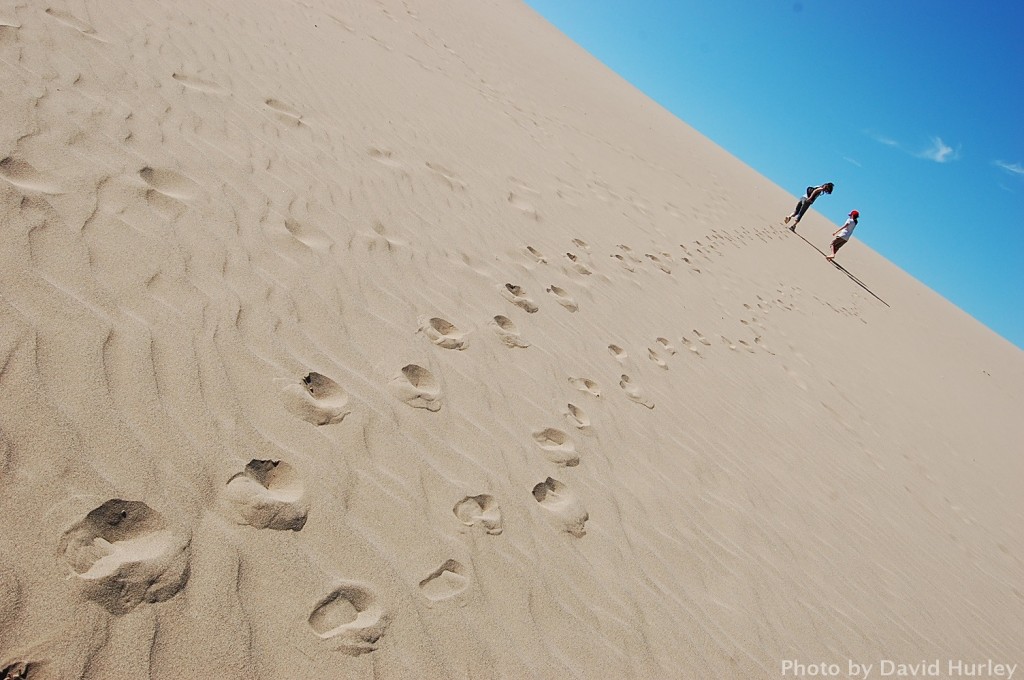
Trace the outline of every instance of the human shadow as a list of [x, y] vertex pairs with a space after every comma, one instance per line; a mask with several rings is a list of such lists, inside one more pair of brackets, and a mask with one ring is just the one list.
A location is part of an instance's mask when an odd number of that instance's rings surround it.
[[[866, 284], [845, 268], [834, 260], [829, 260], [832, 265], [847, 275], [849, 279], [861, 287], [887, 307], [891, 307], [888, 303], [868, 288]], [[824, 257], [828, 256], [824, 252], [813, 243], [800, 234], [794, 231], [793, 233], [800, 238], [806, 243], [819, 252]]]

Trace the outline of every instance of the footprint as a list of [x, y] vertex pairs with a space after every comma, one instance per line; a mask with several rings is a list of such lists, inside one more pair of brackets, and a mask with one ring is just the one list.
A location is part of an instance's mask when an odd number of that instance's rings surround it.
[[52, 8], [47, 8], [44, 12], [59, 22], [74, 29], [87, 36], [101, 42], [105, 42], [96, 35], [96, 30], [88, 23], [79, 19], [73, 15], [64, 11]]
[[0, 161], [0, 176], [12, 184], [22, 189], [50, 194], [60, 193], [59, 188], [54, 184], [45, 180], [41, 174], [30, 164], [14, 157], [9, 156]]
[[698, 331], [694, 329], [692, 332], [700, 343], [706, 346], [711, 346], [711, 342]]
[[721, 334], [720, 337], [721, 341], [731, 350], [736, 350], [737, 346], [730, 340]]
[[578, 538], [586, 536], [585, 523], [590, 517], [574, 494], [566, 485], [555, 479], [548, 477], [545, 481], [538, 484], [532, 490], [533, 496], [542, 507], [554, 515], [562, 526], [563, 530]]
[[677, 350], [673, 347], [668, 339], [663, 337], [656, 338], [656, 342], [661, 345], [666, 352], [670, 355], [673, 355], [677, 353]]
[[570, 377], [569, 381], [578, 391], [586, 392], [596, 397], [600, 397], [601, 394], [599, 386], [595, 381], [587, 378], [576, 378]]
[[648, 348], [648, 356], [650, 360], [663, 369], [668, 369], [668, 365], [666, 363], [653, 348]]
[[655, 404], [644, 396], [639, 387], [632, 383], [631, 379], [628, 375], [622, 374], [619, 385], [623, 390], [629, 399], [650, 409], [654, 408]]
[[521, 338], [519, 330], [512, 320], [502, 315], [498, 315], [493, 318], [492, 326], [497, 334], [504, 344], [511, 348], [525, 348], [530, 346], [530, 343]]
[[286, 530], [299, 531], [305, 526], [309, 507], [304, 497], [304, 484], [292, 466], [282, 461], [254, 459], [247, 464], [244, 470], [230, 478], [223, 493], [224, 500], [233, 509], [239, 522], [260, 529]]
[[59, 546], [59, 552], [77, 578], [85, 596], [99, 603], [115, 615], [124, 614], [143, 602], [154, 603], [170, 599], [180, 591], [188, 580], [190, 567], [190, 536], [186, 531], [170, 527], [162, 515], [142, 502], [111, 499], [94, 509], [64, 533]]
[[566, 415], [572, 424], [579, 429], [583, 429], [588, 428], [591, 424], [590, 418], [583, 409], [571, 403], [567, 403], [567, 408]]
[[292, 218], [285, 218], [284, 223], [285, 227], [290, 234], [296, 239], [305, 245], [313, 249], [320, 250], [326, 249], [333, 245], [333, 241], [320, 230], [304, 224]]
[[627, 245], [623, 244], [617, 244], [617, 247], [624, 252], [626, 257], [635, 264], [643, 263], [642, 261], [634, 255], [632, 248]]
[[589, 244], [585, 241], [579, 238], [575, 238], [571, 240], [573, 244], [582, 249], [589, 252], [590, 248]]
[[570, 312], [575, 312], [579, 309], [578, 305], [569, 293], [563, 289], [553, 285], [545, 289], [555, 297], [556, 301]]
[[174, 72], [171, 77], [187, 88], [203, 92], [214, 94], [226, 94], [227, 90], [215, 82], [194, 76]]
[[526, 248], [527, 251], [533, 259], [534, 259], [539, 263], [544, 264], [548, 263], [546, 257], [538, 250], [531, 246], [527, 245]]
[[519, 210], [532, 219], [539, 221], [540, 217], [536, 209], [531, 203], [514, 193], [509, 193], [507, 200], [511, 205]]
[[466, 184], [457, 178], [454, 173], [443, 166], [430, 162], [426, 162], [426, 166], [453, 191], [460, 191], [466, 189]]
[[430, 318], [420, 317], [420, 329], [434, 345], [447, 349], [463, 350], [467, 348], [468, 344], [465, 334], [445, 319], [436, 317]]
[[273, 98], [269, 98], [265, 100], [265, 105], [279, 115], [280, 119], [286, 122], [292, 123], [296, 125], [304, 125], [303, 117], [302, 113], [290, 105], [280, 100]]
[[687, 338], [686, 336], [681, 337], [681, 342], [684, 346], [688, 350], [693, 353], [699, 355], [699, 350], [694, 343]]
[[420, 582], [419, 586], [421, 591], [426, 598], [434, 602], [449, 599], [466, 590], [469, 584], [469, 579], [462, 564], [456, 560], [450, 558], [436, 570]]
[[481, 525], [489, 535], [500, 535], [503, 530], [503, 523], [501, 510], [493, 496], [485, 494], [474, 496], [468, 496], [459, 501], [453, 508], [453, 512], [458, 519], [467, 526]]
[[573, 443], [566, 433], [560, 430], [552, 428], [547, 428], [533, 433], [533, 437], [538, 446], [544, 451], [548, 460], [558, 465], [569, 467], [573, 467], [579, 464], [580, 459]]
[[617, 345], [613, 344], [609, 344], [608, 347], [609, 352], [622, 364], [628, 357], [627, 352], [622, 348]]
[[592, 271], [587, 266], [580, 262], [577, 256], [571, 252], [567, 252], [566, 256], [572, 263], [572, 268], [578, 273], [582, 275], [591, 275]]
[[506, 283], [502, 291], [504, 297], [513, 304], [523, 309], [529, 313], [535, 313], [539, 309], [535, 303], [526, 295], [524, 290], [520, 286], [509, 283]]
[[41, 668], [41, 665], [31, 662], [22, 661], [12, 663], [1, 669], [0, 670], [0, 680], [29, 680], [30, 677], [34, 678], [36, 674], [33, 669]]
[[193, 181], [174, 171], [157, 169], [147, 166], [140, 170], [138, 174], [152, 189], [163, 195], [179, 200], [188, 200], [194, 198], [198, 192], [198, 187]]
[[392, 379], [391, 386], [397, 397], [410, 406], [435, 412], [441, 409], [441, 391], [439, 383], [431, 372], [425, 368], [414, 364], [409, 364], [402, 368], [399, 374]]
[[754, 347], [744, 340], [741, 339], [737, 341], [747, 352], [752, 353], [757, 353]]
[[393, 152], [389, 150], [372, 147], [367, 152], [370, 157], [376, 161], [386, 166], [394, 168], [401, 168], [402, 164], [397, 160], [393, 158]]
[[318, 637], [330, 643], [337, 649], [348, 655], [356, 656], [375, 651], [389, 623], [387, 614], [377, 602], [377, 597], [370, 588], [357, 582], [345, 581], [339, 583], [315, 605], [308, 619], [309, 626]]
[[311, 372], [302, 379], [302, 383], [293, 383], [285, 387], [283, 398], [287, 409], [294, 415], [316, 426], [322, 426], [341, 422], [351, 411], [347, 406], [349, 397], [340, 385], [328, 377], [316, 372]]
[[649, 253], [645, 255], [662, 271], [667, 274], [671, 274], [671, 268], [666, 265], [661, 259], [654, 255]]
[[627, 261], [622, 255], [616, 253], [610, 256], [618, 260], [623, 267], [627, 270], [631, 272], [635, 272], [634, 266]]

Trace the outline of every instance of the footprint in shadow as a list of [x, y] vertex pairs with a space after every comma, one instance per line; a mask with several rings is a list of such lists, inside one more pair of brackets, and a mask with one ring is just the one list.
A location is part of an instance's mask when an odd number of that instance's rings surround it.
[[711, 342], [698, 331], [694, 329], [692, 332], [700, 343], [706, 346], [711, 346]]
[[441, 408], [441, 392], [440, 385], [434, 375], [427, 369], [415, 364], [409, 364], [402, 368], [398, 374], [391, 381], [391, 388], [398, 398], [410, 406], [436, 412]]
[[370, 157], [379, 163], [388, 167], [395, 168], [402, 168], [403, 166], [401, 162], [394, 158], [394, 154], [391, 150], [373, 147], [367, 150], [367, 152]]
[[455, 173], [441, 165], [434, 163], [426, 162], [426, 165], [438, 179], [442, 181], [447, 187], [453, 191], [460, 191], [466, 189], [466, 184], [456, 177]]
[[567, 467], [573, 467], [579, 464], [580, 458], [572, 441], [565, 432], [554, 428], [546, 428], [533, 433], [533, 437], [538, 446], [543, 450], [546, 458], [555, 464]]
[[141, 169], [138, 173], [144, 182], [153, 190], [164, 196], [181, 201], [185, 201], [195, 198], [199, 191], [198, 185], [190, 179], [172, 170], [156, 169], [148, 166]]
[[540, 217], [535, 207], [530, 202], [514, 193], [508, 193], [508, 203], [520, 211], [525, 215], [536, 221], [540, 221]]
[[36, 671], [42, 669], [45, 664], [41, 664], [25, 661], [11, 663], [0, 670], [0, 680], [29, 680], [37, 675]]
[[284, 122], [292, 124], [297, 126], [305, 124], [302, 113], [292, 106], [280, 100], [273, 98], [269, 98], [264, 101], [266, 106], [277, 114], [278, 118]]
[[503, 522], [501, 510], [494, 497], [488, 494], [465, 497], [454, 506], [453, 512], [460, 522], [468, 526], [481, 525], [487, 534], [498, 535], [503, 532]]
[[529, 342], [522, 339], [519, 330], [512, 320], [502, 315], [498, 315], [493, 318], [492, 326], [498, 336], [504, 344], [511, 348], [525, 348], [530, 346]]
[[61, 192], [54, 183], [48, 181], [31, 164], [8, 155], [0, 161], [0, 176], [15, 186], [25, 190], [49, 194], [56, 194]]
[[466, 590], [470, 582], [464, 566], [456, 560], [449, 559], [437, 569], [419, 583], [420, 590], [426, 598], [434, 602], [450, 599]]
[[432, 343], [446, 349], [465, 350], [469, 343], [464, 334], [453, 324], [442, 318], [435, 317], [431, 318], [421, 317], [419, 321], [420, 325], [419, 330], [423, 332]]
[[654, 402], [645, 397], [641, 389], [632, 382], [631, 378], [627, 375], [623, 374], [620, 379], [619, 385], [623, 390], [628, 398], [633, 401], [644, 406], [649, 409], [653, 409], [655, 406]]
[[648, 358], [654, 363], [661, 368], [667, 370], [668, 368], [667, 364], [653, 348], [648, 348]]
[[576, 255], [567, 251], [566, 256], [572, 264], [573, 270], [582, 275], [587, 276], [591, 275], [592, 271], [584, 264], [579, 259]]
[[261, 529], [300, 531], [307, 521], [308, 504], [305, 500], [304, 485], [300, 477], [291, 465], [282, 461], [254, 459], [247, 464], [245, 469], [230, 478], [223, 493], [226, 504], [233, 510], [238, 522]]
[[170, 526], [162, 515], [143, 502], [111, 499], [94, 509], [64, 533], [60, 542], [59, 553], [71, 569], [87, 598], [97, 602], [116, 615], [126, 614], [142, 602], [154, 603], [172, 599], [186, 584], [190, 569], [190, 534], [183, 529]]
[[86, 22], [69, 13], [62, 10], [51, 8], [46, 8], [45, 13], [61, 23], [75, 30], [88, 37], [101, 42], [106, 42], [97, 35], [95, 28]]
[[619, 346], [615, 344], [608, 344], [608, 350], [616, 360], [622, 363], [628, 358], [628, 354], [624, 349]]
[[578, 538], [586, 535], [585, 522], [589, 519], [589, 515], [575, 495], [566, 485], [555, 479], [548, 477], [545, 481], [538, 484], [533, 488], [532, 493], [535, 499], [546, 511], [551, 512], [564, 531]]
[[671, 274], [671, 268], [666, 264], [658, 257], [652, 254], [648, 253], [645, 256], [649, 259], [662, 271], [667, 274]]
[[621, 255], [617, 253], [611, 255], [611, 257], [617, 260], [627, 271], [631, 272], [635, 272], [635, 267], [629, 262]]
[[571, 312], [575, 312], [579, 309], [578, 305], [570, 294], [562, 288], [553, 285], [546, 288], [547, 292], [551, 293], [559, 304]]
[[513, 304], [529, 313], [534, 313], [538, 311], [538, 306], [527, 296], [525, 292], [520, 286], [510, 283], [506, 283], [502, 289], [502, 293], [505, 298]]
[[570, 377], [569, 382], [571, 385], [580, 391], [588, 393], [596, 397], [600, 397], [601, 393], [599, 385], [594, 381], [588, 378], [578, 378]]
[[302, 379], [301, 383], [293, 383], [286, 386], [283, 392], [283, 398], [286, 408], [294, 415], [316, 426], [322, 426], [341, 422], [351, 411], [347, 406], [349, 398], [344, 389], [337, 383], [328, 377], [316, 372], [311, 372]]
[[226, 89], [214, 82], [195, 76], [174, 72], [171, 77], [187, 88], [211, 94], [218, 94], [222, 95], [227, 93]]
[[543, 264], [547, 264], [547, 258], [539, 251], [533, 247], [527, 244], [526, 249], [529, 255], [537, 262]]
[[590, 418], [583, 409], [571, 403], [568, 403], [566, 412], [565, 414], [574, 427], [581, 429], [589, 428], [591, 424]]
[[329, 249], [333, 242], [325, 233], [316, 228], [307, 225], [292, 218], [286, 218], [284, 222], [285, 228], [294, 238], [308, 247], [317, 250]]
[[317, 636], [345, 654], [356, 656], [375, 651], [389, 623], [387, 613], [377, 602], [376, 594], [367, 586], [353, 581], [341, 581], [315, 605], [308, 619], [308, 624]]
[[673, 347], [668, 339], [663, 337], [656, 338], [656, 342], [661, 345], [664, 350], [670, 355], [673, 355], [677, 353], [677, 350]]

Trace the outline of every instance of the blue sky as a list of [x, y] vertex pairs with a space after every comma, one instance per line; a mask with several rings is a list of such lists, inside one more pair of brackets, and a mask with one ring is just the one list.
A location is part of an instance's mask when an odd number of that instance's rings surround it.
[[856, 237], [1016, 345], [1024, 349], [1024, 113], [1024, 1], [998, 0], [981, 3], [934, 0], [674, 0], [525, 0], [534, 9], [589, 52], [683, 120], [782, 187], [797, 195], [809, 184], [834, 181], [836, 192], [814, 206], [839, 225], [853, 207], [862, 213]]

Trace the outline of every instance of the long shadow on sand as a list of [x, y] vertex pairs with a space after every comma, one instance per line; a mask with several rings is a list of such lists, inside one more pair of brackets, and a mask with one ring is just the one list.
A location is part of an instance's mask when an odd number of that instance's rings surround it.
[[[857, 284], [887, 307], [890, 307], [890, 305], [867, 287], [862, 281], [834, 260], [830, 263], [838, 269], [845, 273], [849, 279]], [[800, 238], [806, 243], [816, 250], [824, 257], [826, 254], [810, 241], [800, 234], [794, 231], [793, 233]]]

